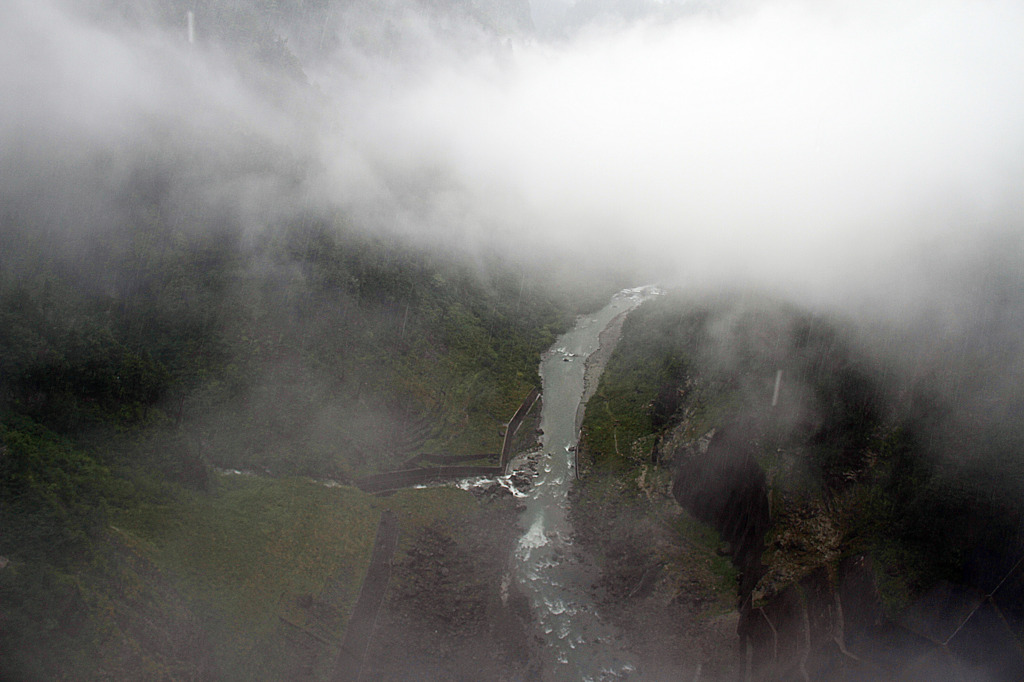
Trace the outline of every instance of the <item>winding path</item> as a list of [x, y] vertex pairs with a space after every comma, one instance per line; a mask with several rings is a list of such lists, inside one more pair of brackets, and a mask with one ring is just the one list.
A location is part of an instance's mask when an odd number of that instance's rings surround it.
[[342, 645], [334, 666], [333, 682], [356, 682], [359, 678], [366, 650], [372, 636], [377, 616], [390, 580], [393, 555], [397, 545], [399, 528], [396, 516], [390, 511], [384, 511], [381, 516], [369, 567], [358, 598], [348, 623]]

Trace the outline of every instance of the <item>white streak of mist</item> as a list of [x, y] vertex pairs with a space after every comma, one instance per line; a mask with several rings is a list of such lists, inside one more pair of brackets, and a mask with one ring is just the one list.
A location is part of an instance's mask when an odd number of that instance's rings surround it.
[[347, 120], [350, 148], [378, 178], [443, 177], [445, 191], [418, 207], [429, 229], [487, 241], [513, 231], [518, 242], [585, 251], [591, 258], [629, 259], [675, 272], [686, 283], [745, 283], [834, 300], [884, 287], [913, 289], [918, 279], [907, 264], [923, 255], [956, 260], [992, 235], [1020, 232], [1024, 205], [1024, 41], [1024, 7], [1018, 3], [945, 0], [847, 5], [780, 0], [748, 3], [663, 24], [590, 32], [559, 46], [527, 43], [500, 60], [470, 59], [424, 71], [382, 97], [368, 96]]
[[280, 91], [268, 97], [208, 40], [186, 49], [179, 37], [88, 21], [61, 2], [13, 0], [0, 6], [0, 88], [18, 94], [0, 112], [0, 192], [47, 199], [44, 214], [64, 201], [69, 216], [116, 194], [137, 167], [156, 162], [168, 167], [179, 204], [226, 206], [240, 223], [261, 227], [303, 210], [340, 211], [354, 225], [397, 233], [421, 242], [469, 251], [496, 249], [509, 258], [533, 262], [538, 252], [576, 266], [634, 265], [637, 277], [692, 286], [751, 285], [830, 304], [862, 304], [866, 298], [896, 307], [935, 296], [936, 272], [983, 260], [994, 239], [1003, 238], [1011, 267], [1020, 266], [1024, 211], [1024, 5], [1008, 0], [913, 0], [856, 3], [762, 0], [728, 3], [674, 20], [593, 29], [556, 44], [525, 41], [501, 46], [451, 30], [442, 37], [413, 9], [388, 16], [403, 36], [391, 52], [357, 43], [366, 17], [326, 15], [302, 64], [327, 110], [312, 114]]

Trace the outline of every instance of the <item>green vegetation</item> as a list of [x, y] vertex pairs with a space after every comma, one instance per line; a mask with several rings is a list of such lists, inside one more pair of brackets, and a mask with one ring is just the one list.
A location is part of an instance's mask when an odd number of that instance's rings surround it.
[[117, 529], [164, 571], [177, 590], [181, 592], [212, 646], [209, 658], [220, 679], [284, 679], [289, 661], [282, 631], [302, 627], [330, 640], [339, 640], [368, 562], [379, 512], [373, 498], [348, 487], [329, 488], [307, 481], [292, 479], [264, 479], [242, 476], [220, 476], [217, 494], [186, 493], [169, 504], [130, 508], [114, 520]]
[[[52, 646], [70, 627], [78, 641], [100, 639], [110, 620], [101, 612], [95, 620], [82, 617], [83, 608], [102, 607], [105, 601], [97, 584], [111, 580], [111, 551], [100, 543], [112, 503], [124, 503], [129, 499], [125, 484], [65, 440], [31, 422], [18, 420], [0, 427], [0, 526], [3, 530], [3, 557], [11, 562], [0, 572], [0, 601], [3, 605], [0, 628], [4, 651], [37, 650], [40, 644]], [[12, 667], [7, 655], [2, 665], [8, 674], [19, 671], [27, 678], [46, 676], [43, 671], [73, 669], [86, 658], [72, 648], [55, 647], [52, 657], [20, 660]]]
[[0, 405], [63, 433], [173, 425], [169, 433], [183, 433], [192, 456], [230, 467], [260, 466], [276, 471], [341, 477], [380, 470], [395, 463], [387, 458], [426, 443], [435, 450], [463, 453], [493, 449], [494, 424], [504, 422], [536, 381], [535, 358], [571, 320], [568, 302], [550, 299], [535, 285], [496, 269], [483, 279], [463, 266], [323, 226], [293, 230], [246, 247], [231, 239], [181, 233], [160, 225], [151, 232], [133, 231], [121, 251], [139, 253], [151, 248], [158, 257], [140, 256], [138, 263], [117, 253], [106, 276], [114, 280], [114, 292], [90, 290], [92, 273], [68, 276], [72, 263], [42, 259], [31, 275], [23, 273], [0, 284], [1, 345], [5, 367]]
[[[587, 307], [597, 307], [610, 291], [559, 291], [537, 267], [508, 268], [508, 253], [437, 253], [415, 248], [341, 213], [313, 210], [303, 200], [309, 150], [286, 145], [234, 119], [229, 130], [196, 121], [172, 124], [148, 111], [116, 145], [68, 137], [64, 174], [4, 185], [0, 227], [0, 679], [245, 679], [325, 675], [331, 644], [340, 635], [363, 574], [380, 508], [402, 507], [403, 537], [414, 537], [421, 527], [471, 517], [479, 507], [469, 494], [428, 491], [376, 501], [343, 484], [393, 467], [415, 454], [492, 454], [500, 449], [499, 429], [537, 382], [537, 356]], [[255, 118], [280, 116], [284, 127], [320, 127], [324, 98], [307, 80], [303, 58], [333, 51], [338, 7], [322, 2], [130, 2], [102, 0], [79, 10], [74, 22], [96, 20], [97, 36], [137, 30], [146, 45], [165, 27], [168, 41], [184, 39], [185, 11], [195, 11], [197, 64], [208, 49], [223, 72], [238, 73]], [[312, 660], [288, 644], [296, 637], [326, 646]], [[343, 486], [328, 489], [298, 478], [332, 479]], [[216, 470], [236, 469], [256, 476], [228, 476]]]
[[[956, 432], [958, 405], [937, 389], [956, 374], [955, 358], [940, 357], [930, 365], [917, 362], [916, 374], [907, 374], [844, 324], [763, 299], [739, 297], [700, 301], [669, 296], [646, 304], [628, 317], [621, 340], [585, 413], [582, 450], [596, 477], [615, 470], [640, 497], [639, 472], [659, 466], [668, 474], [680, 458], [699, 457], [701, 439], [726, 425], [742, 429], [767, 480], [772, 519], [763, 559], [768, 570], [760, 588], [769, 593], [821, 565], [833, 570], [842, 557], [862, 552], [873, 556], [888, 605], [894, 613], [939, 580], [965, 581], [968, 559], [981, 551], [997, 557], [1013, 551], [1021, 506], [1011, 495], [1022, 475], [1019, 464], [1006, 466], [1017, 426], [977, 422], [973, 429]], [[776, 372], [783, 372], [779, 402], [772, 404]], [[988, 468], [994, 460], [1003, 462], [1001, 469]], [[667, 481], [659, 491], [668, 494]]]
[[[150, 199], [139, 193], [131, 201], [150, 218], [112, 233], [85, 255], [70, 252], [14, 221], [6, 226], [0, 265], [0, 553], [9, 563], [0, 570], [0, 645], [5, 650], [0, 675], [35, 678], [125, 676], [147, 669], [184, 677], [203, 670], [239, 670], [239, 680], [259, 666], [300, 665], [269, 642], [282, 642], [280, 630], [305, 626], [294, 600], [329, 592], [333, 616], [321, 618], [325, 638], [338, 637], [360, 580], [378, 512], [351, 488], [325, 489], [305, 482], [217, 476], [214, 467], [254, 471], [264, 477], [303, 476], [341, 480], [388, 469], [416, 453], [470, 454], [499, 451], [501, 427], [535, 383], [537, 357], [570, 322], [580, 303], [569, 296], [553, 297], [522, 273], [509, 273], [493, 262], [482, 271], [323, 222], [281, 228], [247, 240], [227, 227], [196, 231], [161, 220], [143, 210]], [[178, 632], [153, 645], [135, 626], [147, 618]], [[423, 493], [439, 509], [466, 503], [435, 493]], [[195, 657], [188, 653], [190, 637], [204, 642]]]

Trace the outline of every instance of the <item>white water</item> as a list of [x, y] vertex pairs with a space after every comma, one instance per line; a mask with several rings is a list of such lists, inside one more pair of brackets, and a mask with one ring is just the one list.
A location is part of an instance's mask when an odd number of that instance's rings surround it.
[[601, 617], [590, 596], [590, 588], [599, 577], [596, 567], [572, 544], [572, 529], [568, 517], [568, 491], [574, 476], [574, 453], [578, 438], [577, 412], [583, 397], [585, 361], [598, 347], [599, 335], [615, 317], [634, 308], [658, 292], [652, 287], [620, 291], [607, 307], [592, 315], [580, 317], [574, 329], [560, 337], [542, 359], [540, 370], [543, 384], [543, 406], [541, 419], [544, 455], [534, 486], [524, 499], [523, 526], [528, 529], [520, 539], [514, 553], [514, 577], [521, 592], [529, 599], [540, 636], [545, 644], [541, 657], [544, 680], [611, 680], [628, 678], [637, 672], [637, 662], [631, 659], [620, 632]]

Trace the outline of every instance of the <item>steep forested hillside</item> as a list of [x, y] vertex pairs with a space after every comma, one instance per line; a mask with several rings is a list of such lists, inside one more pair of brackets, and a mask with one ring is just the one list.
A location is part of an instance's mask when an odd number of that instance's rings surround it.
[[[264, 476], [299, 475], [340, 480], [392, 468], [415, 452], [462, 454], [498, 451], [498, 430], [537, 380], [536, 360], [583, 302], [552, 294], [520, 272], [506, 272], [496, 262], [473, 267], [387, 243], [323, 221], [297, 222], [250, 236], [231, 229], [192, 231], [155, 219], [131, 223], [72, 254], [16, 221], [6, 223], [0, 302], [2, 478], [0, 554], [10, 563], [3, 572], [5, 648], [23, 651], [46, 670], [47, 652], [68, 635], [67, 622], [79, 619], [85, 631], [95, 626], [90, 613], [113, 598], [102, 584], [126, 580], [124, 537], [110, 536], [110, 523], [184, 495], [222, 495], [215, 467], [255, 471]], [[144, 196], [130, 198], [132, 214], [152, 211]]]
[[[291, 679], [296, 675], [328, 677], [364, 572], [382, 508], [400, 511], [403, 537], [430, 527], [439, 538], [490, 517], [469, 493], [436, 491], [381, 502], [347, 485], [356, 477], [392, 468], [415, 453], [474, 454], [500, 450], [500, 429], [537, 381], [536, 358], [579, 311], [603, 301], [607, 291], [563, 289], [539, 267], [516, 265], [499, 248], [455, 247], [410, 238], [393, 224], [433, 184], [388, 187], [388, 196], [357, 208], [324, 197], [322, 158], [309, 145], [314, 132], [333, 125], [332, 101], [308, 75], [318, 61], [332, 54], [340, 71], [367, 57], [407, 59], [417, 48], [419, 20], [486, 44], [528, 25], [525, 3], [414, 3], [100, 2], [44, 5], [20, 13], [21, 30], [43, 34], [46, 55], [22, 54], [29, 73], [16, 118], [3, 120], [6, 149], [0, 197], [0, 677], [6, 679]], [[121, 98], [93, 89], [99, 72], [110, 73]], [[88, 60], [74, 51], [87, 43]]]
[[[1020, 422], [973, 411], [982, 398], [968, 387], [1000, 384], [998, 373], [985, 385], [970, 347], [960, 345], [952, 352], [937, 350], [935, 340], [917, 337], [917, 361], [911, 365], [893, 347], [905, 347], [913, 333], [901, 338], [750, 295], [701, 299], [675, 296], [649, 303], [627, 319], [619, 346], [587, 411], [583, 429], [585, 474], [580, 504], [594, 504], [609, 475], [627, 478], [621, 504], [633, 508], [646, 498], [656, 516], [660, 501], [671, 495], [688, 513], [720, 533], [718, 552], [730, 556], [738, 571], [739, 632], [751, 648], [755, 675], [771, 680], [804, 671], [814, 679], [842, 679], [843, 674], [923, 674], [933, 663], [936, 643], [946, 641], [957, 662], [939, 677], [972, 670], [986, 679], [1011, 679], [1022, 670], [1019, 652], [1022, 537], [1020, 493], [1024, 479]], [[593, 541], [606, 554], [616, 548], [599, 537]], [[992, 596], [979, 612], [978, 592]], [[643, 553], [643, 539], [633, 538], [634, 552]], [[803, 636], [807, 617], [815, 634]]]

